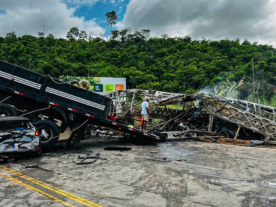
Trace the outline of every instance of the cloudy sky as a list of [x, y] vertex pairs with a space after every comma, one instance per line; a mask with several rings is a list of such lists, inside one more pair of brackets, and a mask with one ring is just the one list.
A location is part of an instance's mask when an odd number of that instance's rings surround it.
[[0, 0], [0, 36], [5, 36], [6, 33], [15, 31], [17, 35], [22, 35], [26, 34], [37, 35], [37, 32], [42, 31], [42, 27], [43, 17], [45, 20], [45, 31], [46, 35], [50, 33], [57, 37], [65, 37], [67, 32], [70, 28], [75, 26], [82, 30], [86, 31], [93, 36], [107, 36], [110, 30], [106, 23], [105, 13], [112, 10], [116, 11], [119, 18], [118, 28], [129, 27], [133, 30], [144, 29], [150, 29], [152, 36], [160, 36], [165, 33], [172, 37], [189, 35], [194, 39], [200, 39], [204, 37], [208, 39], [222, 39], [227, 38], [232, 39], [239, 38], [242, 40], [246, 38], [253, 42], [257, 42], [276, 46], [276, 12], [274, 11], [276, 7], [276, 0]]

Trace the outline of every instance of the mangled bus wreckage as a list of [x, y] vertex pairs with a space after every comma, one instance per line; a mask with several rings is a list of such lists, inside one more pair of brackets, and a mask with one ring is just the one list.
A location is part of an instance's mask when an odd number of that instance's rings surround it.
[[116, 97], [113, 103], [111, 111], [114, 116], [118, 115], [125, 120], [131, 118], [136, 121], [136, 117], [139, 116], [141, 99], [146, 96], [150, 97], [150, 116], [154, 121], [150, 125], [149, 130], [165, 134], [172, 133], [174, 137], [178, 137], [187, 138], [191, 137], [212, 138], [222, 137], [227, 138], [237, 138], [249, 140], [262, 140], [267, 142], [276, 140], [276, 124], [275, 120], [276, 112], [276, 108], [251, 102], [212, 95], [200, 94], [182, 94], [157, 91], [132, 89], [128, 90], [109, 93], [109, 96]]

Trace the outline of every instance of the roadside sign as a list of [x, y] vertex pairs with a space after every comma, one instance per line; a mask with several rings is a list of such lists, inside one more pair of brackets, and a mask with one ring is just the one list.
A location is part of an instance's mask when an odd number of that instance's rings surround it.
[[64, 82], [68, 82], [78, 87], [82, 88], [99, 93], [105, 93], [122, 90], [126, 90], [126, 78], [108, 77], [91, 77], [73, 76], [62, 76], [58, 79]]

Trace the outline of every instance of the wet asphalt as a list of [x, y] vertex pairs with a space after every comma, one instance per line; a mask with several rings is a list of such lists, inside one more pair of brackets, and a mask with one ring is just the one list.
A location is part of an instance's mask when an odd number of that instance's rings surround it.
[[[87, 140], [82, 143], [83, 149], [79, 150], [70, 149], [66, 150], [61, 148], [36, 158], [21, 159], [7, 164], [0, 163], [6, 170], [0, 169], [0, 173], [13, 178], [14, 181], [0, 175], [0, 206], [31, 206], [35, 207], [42, 206], [94, 206], [117, 207], [187, 207], [220, 206], [231, 207], [276, 206], [276, 164], [275, 160], [276, 150], [271, 149], [225, 145], [209, 143], [191, 142], [172, 142], [143, 145], [135, 145], [125, 140]], [[73, 162], [80, 162], [79, 156], [95, 156], [98, 152], [100, 159], [91, 164], [79, 165]], [[103, 149], [109, 146], [122, 146], [131, 147], [131, 151], [107, 151]], [[24, 178], [13, 174], [10, 169], [28, 176]], [[37, 189], [52, 196], [52, 199], [35, 191]], [[24, 169], [26, 165], [38, 165], [37, 168]], [[31, 185], [34, 189], [29, 189], [21, 184]], [[18, 184], [15, 180], [22, 182]]]

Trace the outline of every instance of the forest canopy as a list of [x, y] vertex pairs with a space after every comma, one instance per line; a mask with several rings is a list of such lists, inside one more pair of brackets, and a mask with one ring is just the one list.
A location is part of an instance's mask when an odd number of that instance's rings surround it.
[[0, 37], [0, 59], [34, 71], [50, 75], [56, 78], [63, 75], [79, 76], [110, 77], [128, 77], [132, 88], [159, 90], [182, 93], [191, 93], [198, 92], [202, 89], [211, 93], [220, 93], [225, 96], [224, 89], [238, 88], [238, 93], [235, 98], [247, 99], [251, 97], [258, 97], [269, 104], [273, 97], [274, 93], [273, 87], [276, 80], [276, 59], [274, 55], [275, 49], [271, 46], [258, 44], [257, 42], [252, 43], [245, 39], [245, 41], [224, 39], [218, 41], [208, 40], [204, 38], [200, 40], [193, 40], [190, 36], [176, 37], [170, 37], [165, 34], [160, 37], [150, 37], [150, 29], [132, 32], [131, 29], [113, 30], [109, 39], [88, 36], [85, 31], [81, 31], [76, 27], [72, 27], [65, 38], [55, 38], [51, 33], [46, 37], [40, 33], [38, 37], [27, 35], [17, 37], [15, 32], [8, 33], [5, 37]]

